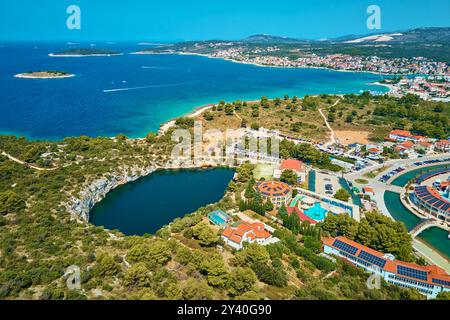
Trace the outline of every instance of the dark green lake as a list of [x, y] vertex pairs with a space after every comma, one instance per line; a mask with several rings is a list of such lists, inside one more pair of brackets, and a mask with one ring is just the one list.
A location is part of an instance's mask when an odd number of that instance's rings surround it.
[[99, 203], [95, 205], [90, 215], [90, 222], [95, 225], [104, 227], [111, 230], [116, 229], [127, 235], [142, 235], [146, 233], [153, 233], [176, 218], [193, 212], [203, 206], [219, 201], [223, 196], [228, 185], [234, 174], [234, 170], [225, 168], [215, 168], [217, 169], [194, 170], [163, 170], [155, 172], [134, 182], [129, 183], [112, 191]]
[[[397, 193], [386, 191], [385, 193], [384, 200], [387, 208], [390, 213], [395, 220], [403, 222], [409, 230], [413, 229], [416, 225], [420, 223], [421, 219], [416, 216], [407, 210], [401, 202], [399, 195]], [[419, 239], [427, 243], [437, 251], [443, 256], [450, 260], [450, 241], [447, 237], [448, 233], [440, 228], [434, 227], [436, 228], [431, 228], [424, 231], [418, 236]]]

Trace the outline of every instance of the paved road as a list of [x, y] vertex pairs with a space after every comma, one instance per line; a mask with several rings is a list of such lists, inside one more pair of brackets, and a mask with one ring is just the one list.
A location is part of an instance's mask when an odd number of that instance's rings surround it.
[[[359, 171], [348, 174], [344, 177], [347, 179], [352, 181], [358, 178], [367, 179], [367, 178], [363, 176], [364, 174], [381, 168], [384, 166], [389, 168], [378, 174], [374, 179], [377, 179], [384, 175], [386, 170], [392, 170], [397, 168], [401, 166], [405, 166], [413, 164], [415, 162], [420, 162], [428, 160], [441, 159], [450, 158], [450, 153], [440, 154], [431, 156], [427, 156], [422, 158], [412, 159], [397, 159], [389, 160], [381, 164], [377, 164], [372, 166], [367, 167]], [[433, 165], [437, 165], [440, 163], [435, 163]]]

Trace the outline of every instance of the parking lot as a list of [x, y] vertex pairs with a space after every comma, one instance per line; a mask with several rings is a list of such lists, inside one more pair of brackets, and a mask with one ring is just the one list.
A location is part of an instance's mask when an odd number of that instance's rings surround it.
[[385, 183], [391, 179], [393, 177], [397, 175], [403, 171], [412, 168], [427, 165], [436, 164], [450, 161], [450, 158], [447, 158], [443, 159], [437, 159], [422, 161], [418, 161], [408, 166], [400, 166], [397, 168], [390, 171], [384, 175], [380, 178], [379, 177], [379, 181]]
[[316, 174], [316, 192], [323, 195], [330, 197], [332, 197], [341, 187], [338, 180], [338, 177], [331, 175], [326, 174], [318, 171]]

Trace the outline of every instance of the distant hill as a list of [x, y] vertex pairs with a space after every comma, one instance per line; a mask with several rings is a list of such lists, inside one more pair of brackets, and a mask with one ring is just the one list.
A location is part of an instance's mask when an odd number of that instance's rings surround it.
[[362, 36], [357, 36], [355, 35], [336, 38], [331, 40], [331, 42], [338, 43], [450, 43], [450, 27], [432, 27], [428, 28], [418, 28], [405, 31], [386, 33], [378, 33]]
[[242, 40], [242, 42], [250, 43], [271, 44], [294, 44], [317, 43], [322, 43], [326, 42], [331, 43], [344, 43], [348, 44], [371, 43], [450, 43], [450, 27], [430, 27], [426, 28], [418, 28], [410, 30], [394, 32], [375, 33], [363, 35], [347, 35], [331, 39], [319, 40], [311, 40], [277, 36], [262, 34], [258, 34], [250, 36]]
[[263, 34], [256, 34], [258, 35], [253, 35], [246, 38], [242, 40], [242, 42], [253, 43], [261, 43], [269, 44], [267, 43], [280, 44], [298, 44], [310, 42], [307, 40], [303, 40], [292, 38], [287, 37], [275, 36]]

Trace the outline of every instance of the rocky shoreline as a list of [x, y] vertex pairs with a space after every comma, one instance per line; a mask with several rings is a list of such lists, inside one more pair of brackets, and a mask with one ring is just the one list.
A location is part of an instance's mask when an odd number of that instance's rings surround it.
[[125, 170], [121, 173], [115, 174], [108, 178], [104, 178], [98, 179], [88, 185], [84, 190], [80, 192], [81, 197], [77, 198], [73, 196], [69, 204], [65, 206], [74, 219], [75, 218], [84, 222], [89, 222], [90, 217], [90, 213], [95, 204], [96, 204], [105, 198], [108, 193], [114, 189], [127, 183], [135, 181], [152, 173], [159, 169], [157, 166], [151, 166], [146, 168], [133, 167]]
[[98, 179], [86, 185], [80, 193], [80, 197], [72, 196], [69, 202], [64, 205], [73, 218], [81, 221], [82, 222], [88, 223], [90, 219], [90, 213], [94, 206], [105, 198], [108, 193], [118, 187], [147, 176], [158, 170], [206, 169], [216, 167], [210, 163], [201, 163], [194, 165], [173, 165], [159, 166], [154, 164], [148, 167], [133, 167], [123, 169], [121, 173], [112, 173], [109, 178], [104, 178]]

